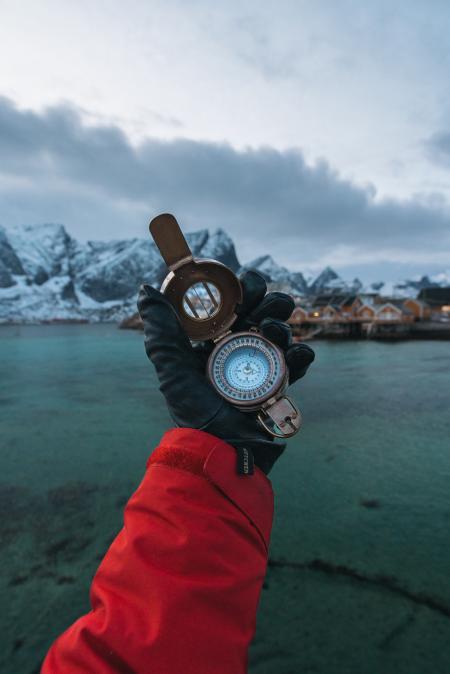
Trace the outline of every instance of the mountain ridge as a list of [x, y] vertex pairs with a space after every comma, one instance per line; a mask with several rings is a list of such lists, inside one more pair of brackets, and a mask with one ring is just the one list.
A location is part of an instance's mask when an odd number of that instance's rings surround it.
[[[44, 223], [39, 225], [25, 225], [8, 228], [0, 225], [0, 322], [37, 322], [57, 320], [119, 321], [136, 310], [137, 290], [143, 281], [158, 288], [168, 271], [155, 244], [149, 239], [136, 238], [80, 242], [70, 235], [61, 223]], [[345, 282], [329, 265], [314, 279], [308, 281], [300, 271], [292, 271], [276, 263], [269, 253], [243, 265], [240, 264], [233, 241], [223, 228], [211, 232], [205, 229], [187, 233], [186, 238], [195, 257], [212, 258], [224, 263], [239, 274], [250, 268], [257, 269], [265, 278], [271, 288], [284, 291], [297, 296], [310, 296], [325, 292], [360, 292], [363, 284], [357, 279], [350, 283]], [[446, 272], [436, 281], [426, 276], [397, 286], [399, 292], [416, 294], [425, 285], [442, 285], [450, 280]], [[371, 284], [383, 289], [384, 283]]]

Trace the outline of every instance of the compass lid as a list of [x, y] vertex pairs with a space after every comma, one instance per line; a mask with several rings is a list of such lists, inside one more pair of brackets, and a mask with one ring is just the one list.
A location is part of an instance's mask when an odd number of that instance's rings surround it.
[[175, 217], [170, 214], [162, 214], [153, 219], [149, 226], [150, 232], [170, 271], [162, 285], [161, 291], [171, 302], [188, 336], [193, 340], [204, 340], [215, 339], [227, 331], [237, 318], [236, 305], [242, 302], [242, 289], [238, 278], [227, 266], [215, 260], [194, 258]]

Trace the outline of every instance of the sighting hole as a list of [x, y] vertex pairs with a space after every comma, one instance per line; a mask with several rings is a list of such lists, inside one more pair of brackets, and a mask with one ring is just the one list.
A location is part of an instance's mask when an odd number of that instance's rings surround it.
[[201, 321], [206, 320], [214, 316], [218, 313], [221, 303], [221, 296], [217, 287], [213, 284], [207, 281], [198, 282], [188, 288], [183, 297], [183, 309], [187, 316], [195, 320]]

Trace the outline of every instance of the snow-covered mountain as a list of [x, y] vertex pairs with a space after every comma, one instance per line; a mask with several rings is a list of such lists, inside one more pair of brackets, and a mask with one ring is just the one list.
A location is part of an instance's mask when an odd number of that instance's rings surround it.
[[340, 292], [357, 293], [363, 290], [363, 284], [357, 277], [350, 282], [343, 280], [331, 267], [327, 266], [315, 279], [311, 281], [308, 287], [308, 291], [310, 295], [316, 295], [322, 293], [326, 293], [335, 291]]
[[[57, 320], [119, 320], [135, 311], [137, 290], [142, 281], [158, 287], [168, 271], [156, 247], [150, 239], [136, 239], [80, 243], [68, 234], [63, 225], [57, 224], [34, 225], [6, 229], [0, 226], [0, 322], [27, 322]], [[185, 234], [194, 256], [208, 257], [222, 261], [236, 271], [240, 267], [232, 240], [222, 229], [211, 234], [206, 230]]]
[[[60, 320], [117, 321], [135, 312], [137, 290], [143, 281], [158, 288], [167, 271], [158, 250], [150, 239], [134, 239], [80, 243], [70, 236], [61, 224], [32, 225], [6, 229], [0, 226], [0, 322], [35, 322]], [[363, 289], [361, 280], [346, 282], [330, 267], [325, 268], [316, 278], [306, 280], [301, 272], [293, 272], [277, 264], [270, 255], [264, 255], [243, 266], [239, 263], [233, 241], [221, 228], [210, 234], [207, 229], [185, 234], [194, 256], [216, 259], [240, 273], [250, 268], [256, 269], [266, 278], [271, 288], [285, 291], [297, 296], [308, 296], [331, 292], [358, 292]], [[387, 294], [415, 296], [422, 287], [437, 285], [450, 285], [450, 271], [439, 275], [409, 280], [397, 285], [373, 283], [371, 289]]]
[[255, 269], [263, 275], [266, 281], [270, 283], [272, 287], [282, 291], [286, 291], [293, 294], [304, 295], [308, 293], [308, 287], [302, 272], [291, 272], [286, 268], [277, 264], [270, 255], [264, 255], [243, 266], [240, 271], [242, 272], [248, 269]]
[[311, 284], [310, 287], [311, 292], [315, 294], [336, 288], [336, 287], [340, 288], [345, 284], [339, 276], [331, 267], [327, 266], [317, 277]]
[[434, 275], [424, 275], [420, 277], [404, 280], [406, 281], [394, 284], [393, 291], [394, 294], [407, 297], [409, 296], [418, 294], [420, 290], [424, 288], [435, 287], [450, 286], [450, 270]]

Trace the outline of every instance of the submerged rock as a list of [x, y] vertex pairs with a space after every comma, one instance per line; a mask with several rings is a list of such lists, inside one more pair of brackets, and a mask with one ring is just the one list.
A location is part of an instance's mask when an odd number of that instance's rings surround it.
[[367, 499], [360, 499], [360, 505], [368, 509], [376, 509], [381, 507], [381, 503], [379, 499], [373, 498], [369, 498]]

